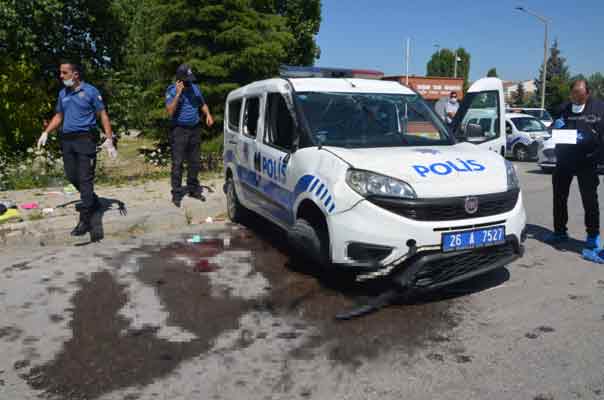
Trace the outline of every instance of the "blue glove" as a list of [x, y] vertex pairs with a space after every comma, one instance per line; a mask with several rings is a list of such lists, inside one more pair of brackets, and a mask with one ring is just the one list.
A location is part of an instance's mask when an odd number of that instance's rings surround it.
[[563, 119], [561, 118], [554, 120], [553, 128], [556, 129], [560, 129], [564, 127], [565, 125], [565, 123]]

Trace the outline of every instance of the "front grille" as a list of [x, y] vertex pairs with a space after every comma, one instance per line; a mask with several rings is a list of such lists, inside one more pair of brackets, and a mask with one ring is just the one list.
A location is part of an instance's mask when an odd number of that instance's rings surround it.
[[515, 254], [515, 250], [513, 244], [509, 243], [505, 245], [474, 250], [466, 252], [461, 252], [457, 254], [453, 253], [449, 256], [439, 257], [425, 263], [416, 274], [413, 281], [413, 286], [420, 288], [425, 288], [446, 282], [460, 276], [485, 269], [506, 258], [512, 258]]
[[519, 195], [518, 189], [500, 193], [475, 196], [478, 200], [478, 211], [473, 214], [466, 213], [466, 197], [458, 197], [435, 199], [422, 199], [408, 200], [377, 197], [370, 197], [369, 201], [389, 211], [410, 219], [424, 221], [438, 221], [459, 220], [492, 216], [511, 211], [516, 205]]

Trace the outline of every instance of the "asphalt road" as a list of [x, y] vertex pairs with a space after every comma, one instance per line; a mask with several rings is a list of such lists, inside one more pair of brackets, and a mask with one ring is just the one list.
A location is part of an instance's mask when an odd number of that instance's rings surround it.
[[[173, 233], [161, 233], [82, 246], [15, 247], [0, 249], [0, 399], [58, 398], [63, 399], [416, 399], [604, 399], [604, 267], [580, 259], [581, 241], [584, 237], [582, 209], [577, 187], [573, 185], [570, 203], [570, 233], [575, 239], [562, 248], [554, 248], [541, 242], [551, 227], [551, 177], [538, 172], [533, 163], [519, 163], [519, 169], [530, 226], [525, 256], [506, 268], [424, 298], [399, 303], [362, 318], [344, 322], [334, 322], [333, 315], [362, 303], [381, 288], [355, 285], [343, 276], [322, 273], [286, 256], [280, 233], [263, 222], [256, 231], [224, 223], [201, 226]], [[185, 242], [194, 233], [201, 233], [205, 241], [198, 245]]]

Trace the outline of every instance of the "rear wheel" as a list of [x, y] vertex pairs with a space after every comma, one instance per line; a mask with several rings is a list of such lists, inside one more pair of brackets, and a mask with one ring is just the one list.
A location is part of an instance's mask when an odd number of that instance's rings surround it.
[[529, 157], [529, 153], [527, 147], [521, 144], [519, 144], [514, 147], [514, 156], [517, 161], [528, 161]]
[[227, 212], [229, 218], [232, 222], [241, 223], [245, 218], [247, 213], [247, 209], [243, 206], [241, 204], [236, 193], [235, 185], [232, 177], [228, 177], [226, 181]]

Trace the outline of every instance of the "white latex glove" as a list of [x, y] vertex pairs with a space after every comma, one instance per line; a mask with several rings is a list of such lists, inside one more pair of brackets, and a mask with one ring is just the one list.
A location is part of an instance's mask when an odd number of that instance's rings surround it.
[[113, 144], [113, 140], [111, 139], [105, 139], [105, 140], [101, 146], [101, 148], [105, 148], [110, 158], [114, 159], [117, 158], [118, 154], [116, 149], [114, 145]]
[[48, 138], [48, 133], [43, 131], [37, 143], [37, 148], [40, 149], [46, 145]]

